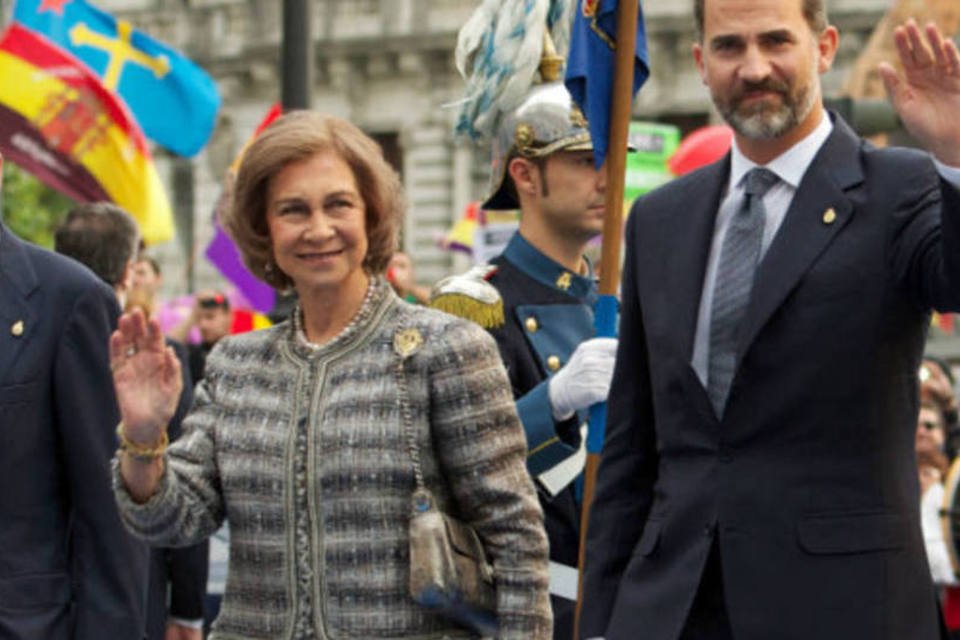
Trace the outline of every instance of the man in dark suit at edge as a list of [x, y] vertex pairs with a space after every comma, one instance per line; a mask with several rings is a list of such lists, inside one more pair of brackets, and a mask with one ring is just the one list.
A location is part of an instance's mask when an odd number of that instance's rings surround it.
[[126, 532], [119, 517], [110, 484], [109, 465], [116, 447], [115, 433], [102, 425], [116, 424], [119, 419], [106, 347], [119, 311], [114, 292], [87, 269], [72, 260], [24, 242], [0, 222], [0, 488], [0, 637], [21, 640], [67, 640], [138, 639], [143, 637], [148, 549]]
[[823, 110], [819, 76], [832, 66], [839, 35], [827, 22], [822, 0], [695, 0], [699, 39], [692, 49], [699, 72], [720, 112], [735, 131], [734, 149], [725, 159], [671, 183], [636, 202], [627, 225], [619, 351], [610, 399], [611, 414], [590, 524], [581, 637], [620, 640], [772, 640], [929, 640], [939, 636], [936, 604], [920, 533], [913, 437], [917, 408], [917, 375], [931, 310], [960, 310], [960, 56], [932, 25], [921, 31], [912, 21], [895, 31], [903, 75], [884, 64], [880, 70], [902, 122], [931, 155], [903, 149], [878, 150], [857, 138], [842, 119]]
[[[119, 303], [124, 306], [146, 300], [131, 290], [141, 239], [137, 223], [129, 213], [111, 202], [83, 203], [72, 209], [54, 234], [54, 250], [84, 265], [115, 291]], [[145, 634], [146, 640], [202, 640], [203, 604], [207, 579], [208, 543], [204, 542], [180, 548], [151, 548], [148, 576]], [[183, 390], [174, 415], [167, 427], [170, 440], [175, 441], [182, 433], [181, 423], [192, 403], [192, 383], [187, 362], [187, 352], [185, 346], [168, 338], [165, 343], [172, 348], [180, 361]]]

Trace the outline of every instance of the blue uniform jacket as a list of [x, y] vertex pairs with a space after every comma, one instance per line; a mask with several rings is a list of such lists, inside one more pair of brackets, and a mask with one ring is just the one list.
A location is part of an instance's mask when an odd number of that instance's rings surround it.
[[[499, 292], [503, 300], [505, 324], [490, 330], [496, 340], [511, 382], [518, 412], [526, 433], [529, 451], [528, 468], [534, 479], [576, 454], [581, 444], [580, 428], [587, 412], [562, 422], [554, 421], [548, 397], [549, 378], [566, 364], [577, 345], [594, 335], [592, 306], [598, 294], [593, 276], [585, 277], [571, 273], [533, 247], [517, 232], [503, 253], [491, 262], [498, 269], [487, 279]], [[538, 483], [550, 545], [550, 556], [553, 563], [575, 568], [577, 564], [580, 523], [579, 482], [572, 482], [554, 496]], [[572, 638], [573, 600], [552, 596], [554, 615], [554, 638]]]

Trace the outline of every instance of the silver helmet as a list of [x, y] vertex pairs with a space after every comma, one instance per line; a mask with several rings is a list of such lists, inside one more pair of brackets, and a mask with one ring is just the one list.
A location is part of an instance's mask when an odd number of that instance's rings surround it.
[[481, 207], [490, 210], [506, 210], [519, 208], [512, 182], [507, 172], [507, 166], [512, 158], [519, 156], [526, 158], [540, 158], [559, 151], [589, 150], [593, 148], [586, 119], [574, 102], [562, 82], [554, 81], [533, 86], [518, 107], [502, 118], [491, 144], [492, 159], [489, 195]]

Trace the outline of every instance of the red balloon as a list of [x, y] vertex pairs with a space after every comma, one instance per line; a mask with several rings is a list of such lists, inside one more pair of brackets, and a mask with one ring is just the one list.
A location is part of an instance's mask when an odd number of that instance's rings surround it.
[[674, 153], [666, 163], [671, 173], [677, 176], [683, 175], [722, 158], [731, 149], [733, 133], [732, 129], [725, 125], [710, 125], [695, 130], [686, 136], [681, 142]]

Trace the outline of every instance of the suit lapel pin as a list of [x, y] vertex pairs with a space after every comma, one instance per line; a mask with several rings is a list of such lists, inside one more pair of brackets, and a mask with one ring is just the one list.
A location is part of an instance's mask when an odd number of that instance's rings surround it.
[[24, 331], [24, 322], [21, 320], [17, 320], [11, 327], [11, 334], [15, 337], [19, 337], [23, 335]]
[[564, 291], [566, 291], [571, 287], [572, 283], [572, 273], [564, 271], [558, 278], [555, 283], [558, 288]]
[[824, 212], [822, 220], [824, 224], [829, 225], [834, 223], [837, 217], [835, 210], [831, 207]]

